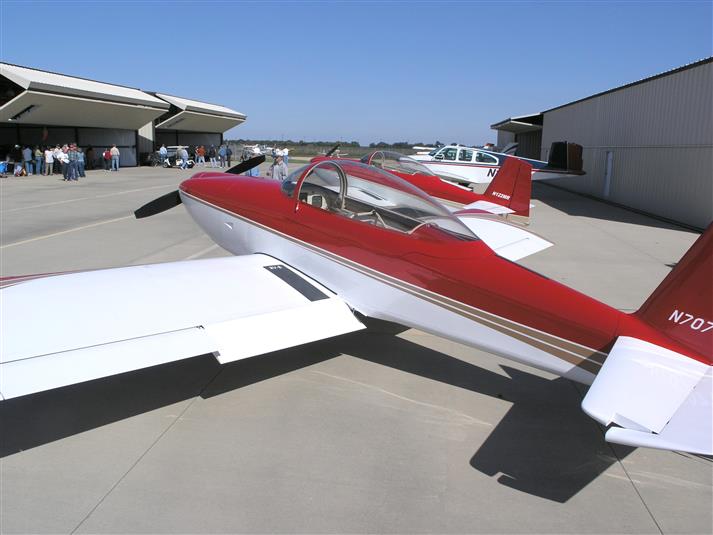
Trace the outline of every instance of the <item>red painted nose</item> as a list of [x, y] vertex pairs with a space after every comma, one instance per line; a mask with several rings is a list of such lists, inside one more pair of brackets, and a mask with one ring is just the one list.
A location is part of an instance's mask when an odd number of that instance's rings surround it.
[[200, 173], [181, 183], [179, 187], [180, 190], [192, 196], [215, 204], [222, 199], [227, 199], [230, 190], [234, 187], [235, 183], [239, 178], [234, 175], [227, 175], [224, 173]]

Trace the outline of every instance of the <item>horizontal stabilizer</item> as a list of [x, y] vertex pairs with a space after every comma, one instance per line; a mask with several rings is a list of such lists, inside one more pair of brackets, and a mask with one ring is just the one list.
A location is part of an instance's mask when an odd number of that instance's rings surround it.
[[[13, 314], [2, 313], [0, 320], [0, 394], [6, 399], [208, 353], [213, 354], [224, 363], [355, 331], [364, 328], [344, 302], [329, 290], [281, 262], [266, 255], [242, 256], [102, 270], [36, 278], [6, 285], [1, 291], [3, 311], [12, 310]], [[36, 331], [37, 325], [43, 325], [41, 334]]]
[[604, 425], [616, 424], [621, 427], [610, 428], [605, 436], [608, 441], [627, 445], [677, 450], [701, 454], [713, 454], [713, 420], [711, 376], [711, 366], [662, 347], [630, 337], [619, 337], [582, 403], [583, 411]]
[[493, 214], [498, 215], [514, 213], [514, 211], [506, 206], [483, 200], [479, 200], [467, 205], [462, 208], [462, 210], [481, 210]]
[[531, 232], [496, 217], [469, 213], [461, 213], [457, 212], [453, 214], [470, 229], [496, 253], [500, 256], [513, 262], [551, 247], [553, 243]]

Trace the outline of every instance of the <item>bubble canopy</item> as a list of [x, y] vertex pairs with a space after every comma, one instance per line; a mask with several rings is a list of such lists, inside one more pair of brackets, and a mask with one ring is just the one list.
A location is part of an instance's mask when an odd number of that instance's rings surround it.
[[360, 161], [363, 163], [381, 168], [388, 171], [394, 171], [406, 174], [420, 174], [430, 176], [438, 176], [416, 160], [400, 153], [391, 151], [376, 151], [362, 157]]
[[297, 198], [300, 202], [353, 219], [400, 232], [413, 233], [424, 227], [435, 227], [462, 240], [477, 240], [476, 236], [444, 207], [419, 189], [399, 177], [372, 166], [358, 162], [343, 160], [328, 160], [300, 168], [288, 176], [282, 184], [282, 190], [286, 195]]

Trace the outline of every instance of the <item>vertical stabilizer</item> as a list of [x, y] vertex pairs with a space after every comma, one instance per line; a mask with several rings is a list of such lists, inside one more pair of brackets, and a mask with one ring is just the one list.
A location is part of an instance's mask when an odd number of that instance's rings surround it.
[[711, 224], [636, 313], [639, 318], [698, 355], [706, 363], [713, 364], [713, 224]]
[[487, 200], [500, 205], [505, 206], [514, 211], [515, 215], [529, 217], [532, 177], [532, 165], [516, 158], [507, 158], [484, 193]]

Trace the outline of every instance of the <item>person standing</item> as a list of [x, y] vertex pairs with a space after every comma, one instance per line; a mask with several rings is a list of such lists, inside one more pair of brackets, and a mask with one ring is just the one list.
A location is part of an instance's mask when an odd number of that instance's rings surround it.
[[216, 156], [216, 151], [214, 145], [211, 145], [209, 150], [208, 151], [208, 155], [211, 165], [212, 168], [217, 167]]
[[119, 172], [119, 166], [120, 152], [115, 143], [110, 150], [111, 156], [111, 170]]
[[226, 151], [227, 167], [231, 167], [231, 161], [232, 155], [233, 153], [228, 144], [226, 144]]
[[86, 162], [85, 158], [85, 154], [81, 148], [77, 148], [78, 157], [77, 164], [77, 168], [78, 176], [84, 178], [86, 177], [85, 170]]
[[33, 151], [29, 146], [25, 146], [22, 151], [23, 164], [25, 168], [27, 175], [30, 176], [33, 174]]
[[76, 145], [73, 142], [69, 147], [67, 154], [68, 164], [68, 168], [65, 180], [70, 181], [78, 181], [78, 163], [79, 157]]
[[35, 162], [35, 174], [39, 175], [43, 174], [43, 153], [39, 146], [35, 146], [34, 154]]
[[180, 168], [185, 170], [188, 166], [188, 158], [189, 160], [188, 150], [184, 147], [180, 147], [178, 151], [178, 154], [182, 161], [181, 162]]
[[68, 155], [69, 149], [67, 145], [63, 145], [63, 146], [60, 150], [59, 157], [61, 168], [61, 172], [65, 181], [67, 181], [69, 176], [69, 160]]
[[226, 161], [226, 149], [225, 145], [221, 145], [218, 150], [219, 164], [220, 168], [221, 168], [225, 167]]
[[165, 144], [162, 144], [159, 150], [159, 157], [161, 165], [163, 165], [168, 155], [168, 152], [166, 147]]
[[55, 148], [53, 150], [53, 163], [54, 161], [53, 168], [55, 174], [56, 174], [60, 173], [61, 169], [61, 160], [60, 162], [61, 149], [59, 144], [57, 144]]
[[49, 176], [53, 176], [54, 158], [54, 152], [49, 146], [44, 150], [45, 170], [45, 175]]
[[288, 176], [288, 171], [287, 167], [284, 163], [282, 155], [277, 155], [274, 162], [270, 168], [269, 174], [272, 178], [277, 180], [282, 181]]
[[282, 151], [283, 153], [283, 160], [285, 165], [288, 166], [289, 164], [289, 149], [285, 147]]
[[110, 171], [111, 167], [111, 152], [109, 148], [106, 148], [102, 155], [103, 162], [105, 171]]
[[204, 168], [205, 166], [205, 158], [206, 150], [204, 146], [200, 145], [196, 150], [196, 165], [201, 164]]
[[244, 173], [245, 176], [255, 177], [259, 176], [259, 166], [255, 166]]

